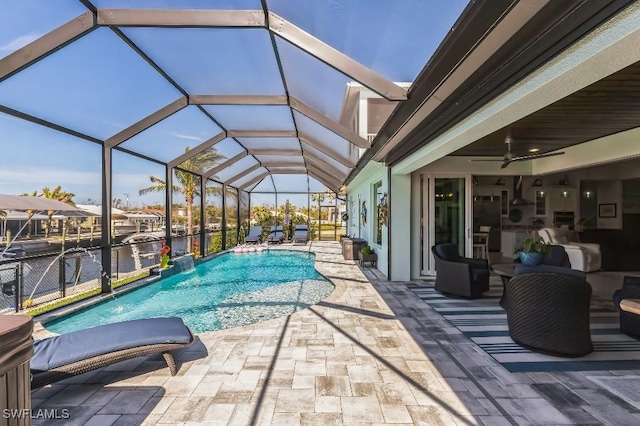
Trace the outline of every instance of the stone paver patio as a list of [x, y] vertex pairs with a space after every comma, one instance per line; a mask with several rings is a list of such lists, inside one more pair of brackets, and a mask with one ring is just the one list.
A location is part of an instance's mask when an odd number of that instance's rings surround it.
[[343, 260], [338, 242], [314, 242], [309, 245], [282, 248], [314, 251], [317, 255], [317, 269], [337, 285], [334, 293], [319, 304], [289, 316], [243, 327], [201, 334], [189, 349], [174, 353], [180, 365], [178, 375], [171, 377], [160, 355], [131, 360], [36, 390], [32, 395], [34, 409], [68, 409], [70, 418], [62, 420], [34, 420], [34, 424], [92, 425], [219, 424], [372, 424], [478, 425], [529, 424], [596, 424], [629, 425], [640, 424], [640, 411], [585, 376], [640, 375], [640, 371], [607, 372], [510, 373], [408, 290], [413, 283], [388, 282], [373, 269], [361, 269], [352, 261]]

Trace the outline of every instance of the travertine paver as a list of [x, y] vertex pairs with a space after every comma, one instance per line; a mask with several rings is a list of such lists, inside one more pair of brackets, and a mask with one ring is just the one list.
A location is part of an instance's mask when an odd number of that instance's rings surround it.
[[[343, 261], [338, 243], [316, 242], [309, 245], [283, 248], [316, 251], [318, 270], [334, 282], [337, 288], [330, 297], [318, 304], [289, 316], [239, 328], [200, 334], [191, 348], [174, 353], [180, 364], [178, 375], [171, 378], [159, 355], [129, 361], [33, 391], [33, 408], [68, 408], [72, 417], [57, 424], [123, 425], [128, 424], [266, 424], [279, 425], [356, 423], [361, 424], [492, 425], [527, 424], [640, 424], [640, 411], [585, 377], [618, 375], [622, 372], [510, 373], [413, 294], [408, 286], [428, 283], [391, 283], [372, 268], [361, 269], [352, 261]], [[56, 421], [35, 420], [34, 424], [56, 424]], [[640, 375], [640, 371], [629, 371], [628, 375]]]

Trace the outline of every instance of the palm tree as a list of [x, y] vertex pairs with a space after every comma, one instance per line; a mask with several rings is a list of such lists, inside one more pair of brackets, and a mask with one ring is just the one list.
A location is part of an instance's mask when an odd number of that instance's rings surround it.
[[[60, 185], [57, 185], [52, 191], [47, 187], [43, 187], [39, 196], [42, 197], [52, 199], [63, 202], [70, 205], [75, 206], [75, 204], [72, 200], [75, 194], [68, 192], [63, 191]], [[47, 227], [45, 231], [45, 237], [48, 237], [51, 228], [52, 218], [54, 211], [50, 210], [47, 212], [48, 218], [47, 223]]]
[[[75, 207], [75, 204], [72, 199], [76, 194], [68, 192], [62, 190], [61, 185], [56, 185], [52, 191], [49, 187], [43, 187], [39, 195], [37, 190], [30, 193], [21, 194], [24, 196], [34, 196], [42, 197], [59, 201], [70, 205]], [[52, 218], [54, 211], [50, 209], [47, 213], [48, 216], [47, 225], [45, 232], [45, 237], [48, 237], [51, 227]], [[30, 237], [31, 224], [29, 228], [28, 234]]]
[[[215, 148], [197, 154], [180, 165], [181, 169], [176, 170], [176, 181], [172, 186], [173, 193], [179, 193], [184, 195], [187, 215], [187, 233], [190, 235], [192, 231], [192, 219], [193, 203], [196, 196], [201, 196], [200, 189], [200, 175], [207, 171], [226, 158], [225, 156], [216, 152]], [[154, 176], [150, 176], [151, 186], [139, 190], [139, 195], [143, 195], [154, 192], [164, 192], [167, 188], [166, 182], [161, 178]], [[214, 194], [220, 191], [220, 188], [209, 187], [206, 192]], [[189, 151], [190, 147], [186, 147], [185, 152]], [[190, 246], [190, 236], [187, 245]], [[186, 172], [183, 169], [193, 172], [193, 173]], [[167, 218], [167, 223], [169, 223], [170, 218]]]

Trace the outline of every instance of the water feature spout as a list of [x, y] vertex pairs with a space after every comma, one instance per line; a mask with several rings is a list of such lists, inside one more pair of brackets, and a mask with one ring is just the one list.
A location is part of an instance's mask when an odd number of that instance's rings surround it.
[[193, 256], [189, 254], [172, 259], [172, 263], [177, 272], [181, 272], [190, 270], [194, 268], [194, 261]]

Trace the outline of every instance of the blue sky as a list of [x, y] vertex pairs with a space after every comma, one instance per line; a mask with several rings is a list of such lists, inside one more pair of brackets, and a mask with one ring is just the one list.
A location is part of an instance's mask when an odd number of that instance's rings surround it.
[[[53, 122], [104, 140], [178, 98], [181, 94], [109, 29], [99, 28], [0, 84], [0, 104]], [[272, 11], [392, 81], [413, 81], [466, 5], [463, 0], [333, 0], [267, 0]], [[128, 28], [123, 31], [190, 94], [285, 94], [268, 33], [265, 29], [182, 29]], [[0, 113], [0, 193], [20, 193], [58, 184], [81, 200], [100, 198], [100, 146]], [[290, 94], [332, 118], [339, 117], [346, 84], [351, 79], [276, 37]], [[86, 11], [78, 0], [22, 0], [0, 2], [0, 59]], [[220, 128], [195, 107], [189, 107], [122, 144], [126, 148], [166, 161], [220, 132]], [[148, 184], [150, 174], [163, 175], [162, 167], [118, 153], [114, 158], [114, 197], [123, 198], [129, 193], [130, 204], [162, 202], [158, 194], [138, 198], [138, 189]], [[269, 111], [257, 107], [217, 106], [206, 110], [229, 129], [254, 128], [291, 129], [291, 119], [276, 107]], [[94, 0], [96, 7], [175, 8], [207, 8], [214, 4], [219, 9], [260, 9], [259, 0]], [[347, 150], [343, 140], [298, 114], [296, 120], [301, 128], [335, 149]], [[231, 157], [241, 149], [232, 139], [216, 145], [223, 155]]]

